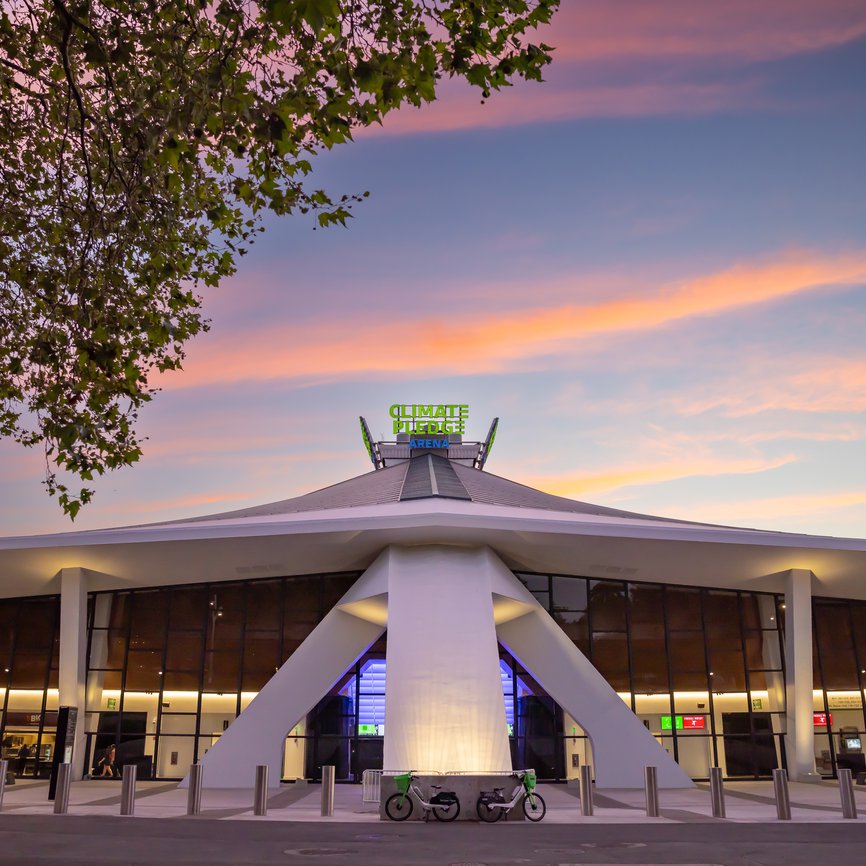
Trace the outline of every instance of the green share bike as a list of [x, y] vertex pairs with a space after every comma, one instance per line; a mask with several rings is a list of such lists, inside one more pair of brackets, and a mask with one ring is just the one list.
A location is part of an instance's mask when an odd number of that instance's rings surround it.
[[484, 822], [493, 823], [499, 820], [521, 801], [524, 815], [529, 820], [535, 822], [541, 821], [546, 813], [546, 806], [542, 796], [535, 792], [536, 780], [536, 773], [529, 771], [518, 771], [513, 776], [519, 781], [511, 794], [511, 798], [507, 801], [503, 795], [504, 788], [495, 788], [491, 791], [482, 791], [477, 802], [476, 808], [479, 819]]
[[385, 811], [388, 818], [395, 821], [402, 821], [409, 818], [413, 810], [413, 800], [417, 800], [427, 820], [431, 811], [436, 819], [443, 822], [452, 822], [459, 816], [460, 804], [455, 792], [440, 791], [442, 786], [434, 785], [429, 786], [436, 792], [426, 801], [418, 786], [413, 783], [416, 775], [411, 771], [394, 777], [398, 792], [389, 797], [385, 805]]

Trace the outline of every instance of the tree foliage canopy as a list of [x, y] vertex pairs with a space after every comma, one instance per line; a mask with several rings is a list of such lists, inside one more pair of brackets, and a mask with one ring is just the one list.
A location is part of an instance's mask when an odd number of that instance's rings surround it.
[[46, 450], [46, 485], [71, 517], [93, 496], [90, 488], [70, 489], [110, 469], [136, 462], [142, 446], [135, 429], [138, 409], [152, 397], [154, 372], [179, 368], [187, 340], [207, 328], [198, 291], [235, 272], [237, 257], [252, 243], [263, 213], [313, 212], [319, 225], [344, 224], [358, 195], [333, 199], [309, 183], [315, 153], [350, 140], [354, 128], [369, 126], [404, 104], [419, 106], [434, 99], [440, 78], [459, 76], [476, 86], [485, 98], [517, 77], [539, 80], [552, 49], [529, 42], [533, 29], [549, 20], [558, 0], [27, 0], [0, 0], [0, 435]]

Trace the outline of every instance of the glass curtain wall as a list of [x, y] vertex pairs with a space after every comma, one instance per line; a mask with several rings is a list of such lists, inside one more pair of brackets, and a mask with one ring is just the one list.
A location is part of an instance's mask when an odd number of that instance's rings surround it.
[[[116, 765], [137, 764], [139, 778], [181, 778], [192, 762], [198, 761], [359, 576], [355, 573], [318, 575], [98, 593], [90, 595], [86, 721], [88, 766], [92, 773], [100, 773], [99, 763], [111, 745], [116, 745]], [[304, 736], [303, 725], [294, 734]]]
[[50, 774], [55, 742], [58, 704], [59, 622], [60, 611], [59, 596], [44, 596], [35, 598], [0, 599], [0, 755], [9, 762], [9, 768], [19, 777], [47, 778]]
[[866, 743], [866, 719], [864, 715], [864, 687], [866, 683], [866, 602], [816, 598], [813, 602], [813, 671], [814, 685], [813, 699], [816, 765], [821, 775], [834, 776], [838, 768], [849, 768], [855, 773], [866, 771], [863, 747]]
[[[780, 616], [783, 612], [780, 597], [766, 594], [593, 579], [560, 575], [517, 574], [522, 581], [664, 747], [693, 778], [707, 778], [711, 766], [720, 766], [729, 778], [757, 778], [769, 776], [773, 768], [786, 766], [783, 741], [785, 704], [784, 669]], [[592, 761], [588, 741], [576, 720], [563, 713], [559, 751], [564, 757], [566, 779], [577, 777], [581, 762]]]

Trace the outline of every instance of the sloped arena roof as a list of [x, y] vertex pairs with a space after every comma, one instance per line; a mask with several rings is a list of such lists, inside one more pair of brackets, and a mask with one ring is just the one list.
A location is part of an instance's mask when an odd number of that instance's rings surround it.
[[781, 592], [788, 569], [800, 568], [814, 571], [814, 594], [866, 599], [866, 540], [829, 537], [711, 525], [630, 512], [559, 497], [428, 452], [295, 498], [228, 512], [143, 525], [0, 539], [0, 596], [34, 595], [59, 591], [59, 569], [77, 567], [89, 571], [89, 588], [94, 590], [364, 570], [387, 545], [449, 544], [490, 546], [513, 570]]

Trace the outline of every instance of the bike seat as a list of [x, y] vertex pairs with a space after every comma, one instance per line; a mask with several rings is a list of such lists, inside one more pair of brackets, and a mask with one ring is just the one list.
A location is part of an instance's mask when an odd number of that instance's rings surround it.
[[431, 785], [430, 787], [433, 789], [438, 790], [442, 788], [442, 786], [440, 785]]
[[495, 788], [493, 789], [495, 793], [502, 793], [504, 790], [504, 788], [500, 787], [499, 788]]

